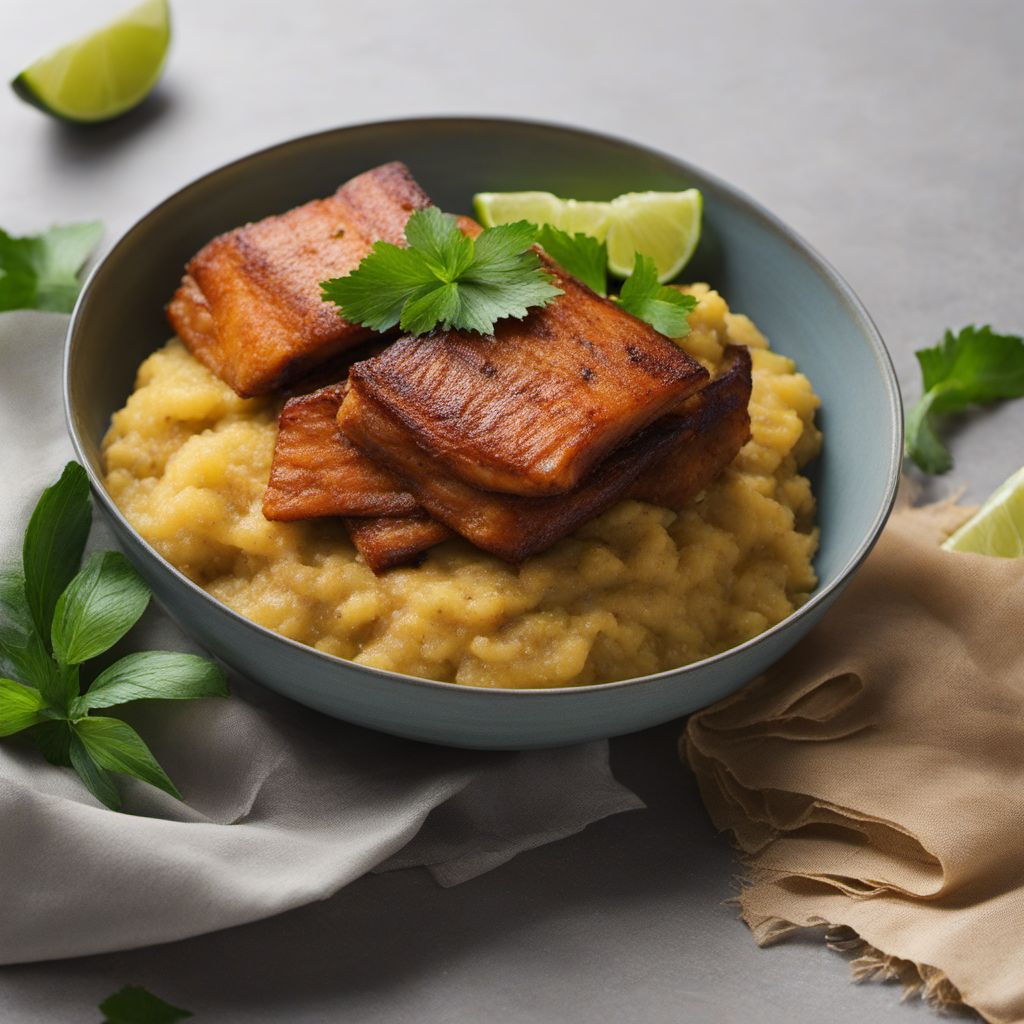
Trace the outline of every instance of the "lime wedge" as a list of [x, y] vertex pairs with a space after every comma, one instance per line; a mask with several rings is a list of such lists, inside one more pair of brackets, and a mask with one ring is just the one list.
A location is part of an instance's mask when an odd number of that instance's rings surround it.
[[549, 192], [478, 193], [474, 198], [474, 207], [481, 223], [486, 227], [525, 219], [539, 225], [551, 224], [571, 233], [581, 232], [607, 242], [609, 271], [624, 279], [632, 273], [636, 251], [655, 259], [660, 282], [669, 281], [677, 275], [690, 259], [700, 239], [702, 207], [702, 196], [698, 189], [691, 189], [681, 192], [648, 192], [623, 194], [610, 202], [594, 202], [560, 198]]
[[976, 553], [1006, 558], [1024, 557], [1024, 467], [1001, 485], [987, 500], [976, 514], [947, 539], [942, 546], [946, 550]]
[[57, 117], [76, 122], [99, 122], [114, 118], [137, 106], [150, 92], [160, 76], [170, 41], [170, 14], [167, 0], [146, 0], [112, 23], [38, 60], [13, 80], [12, 87], [22, 99]]
[[611, 202], [612, 214], [606, 238], [609, 270], [618, 277], [627, 278], [633, 271], [635, 252], [652, 257], [657, 267], [659, 280], [663, 283], [673, 279], [691, 258], [701, 236], [702, 195], [696, 188], [680, 192], [648, 192], [623, 194]]
[[611, 211], [611, 203], [562, 199], [549, 192], [478, 193], [474, 197], [474, 208], [481, 223], [486, 227], [522, 220], [526, 220], [538, 225], [550, 224], [570, 233], [581, 232], [603, 240], [607, 232]]

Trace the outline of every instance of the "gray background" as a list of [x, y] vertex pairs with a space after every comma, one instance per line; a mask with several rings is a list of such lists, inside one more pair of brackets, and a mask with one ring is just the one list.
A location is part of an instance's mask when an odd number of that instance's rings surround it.
[[[556, 120], [620, 134], [683, 156], [748, 191], [792, 225], [833, 262], [863, 298], [889, 343], [907, 398], [920, 393], [913, 350], [937, 339], [945, 327], [988, 321], [1010, 332], [1024, 330], [1024, 73], [1024, 4], [1010, 0], [753, 0], [692, 4], [684, 2], [382, 2], [175, 0], [176, 38], [164, 82], [145, 107], [120, 122], [84, 132], [52, 123], [8, 94], [0, 95], [0, 226], [25, 233], [56, 221], [103, 217], [107, 243], [166, 194], [222, 162], [287, 137], [344, 123], [416, 114], [487, 113]], [[673, 755], [679, 724], [613, 742], [615, 772], [649, 801], [650, 810], [616, 817], [453, 890], [441, 890], [420, 871], [365, 878], [329, 901], [265, 922], [164, 947], [68, 962], [0, 969], [0, 1020], [88, 1022], [99, 999], [124, 983], [141, 983], [210, 1021], [446, 1022], [451, 1021], [877, 1021], [924, 1020], [928, 1011], [899, 1001], [893, 986], [851, 986], [843, 960], [814, 938], [759, 951], [724, 900], [735, 890], [737, 869], [727, 843], [711, 832], [690, 779]], [[979, 500], [1023, 461], [1024, 402], [963, 419], [955, 438], [955, 472], [924, 489], [935, 496], [961, 485]], [[0, 73], [6, 76], [119, 5], [101, 2], [1, 0]]]

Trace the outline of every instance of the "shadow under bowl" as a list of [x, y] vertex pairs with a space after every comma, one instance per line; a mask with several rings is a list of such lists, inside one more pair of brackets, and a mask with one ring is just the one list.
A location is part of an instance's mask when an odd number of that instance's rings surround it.
[[[98, 500], [126, 553], [167, 610], [188, 633], [231, 667], [281, 694], [335, 717], [404, 737], [462, 747], [508, 749], [552, 746], [627, 733], [694, 711], [735, 691], [787, 652], [825, 613], [874, 544], [893, 505], [901, 464], [902, 412], [894, 370], [881, 338], [861, 304], [839, 275], [791, 230], [741, 193], [681, 160], [611, 137], [554, 125], [508, 120], [457, 117], [402, 120], [342, 128], [286, 142], [219, 168], [168, 198], [127, 232], [91, 274], [70, 321], [65, 357], [65, 400], [71, 438]], [[718, 287], [733, 309], [749, 313], [777, 350], [794, 359], [821, 395], [825, 448], [812, 469], [822, 542], [815, 562], [820, 584], [807, 603], [781, 623], [738, 647], [690, 666], [620, 682], [559, 689], [501, 690], [438, 683], [362, 666], [316, 651], [252, 623], [208, 595], [154, 551], [126, 521], [104, 488], [100, 446], [112, 415], [130, 395], [139, 363], [168, 339], [163, 307], [177, 285], [185, 262], [216, 234], [332, 192], [339, 183], [371, 166], [402, 159], [442, 209], [469, 211], [473, 192], [540, 189], [584, 199], [606, 199], [627, 191], [701, 189], [705, 200], [704, 237], [686, 276]]]

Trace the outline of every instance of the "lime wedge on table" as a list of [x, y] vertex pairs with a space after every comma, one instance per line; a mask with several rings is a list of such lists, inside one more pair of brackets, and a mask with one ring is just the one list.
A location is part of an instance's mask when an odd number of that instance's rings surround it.
[[1008, 558], [1024, 557], [1024, 467], [1001, 485], [987, 500], [976, 514], [947, 539], [942, 546], [947, 550], [976, 553]]
[[160, 76], [170, 41], [170, 18], [167, 0], [146, 0], [110, 24], [40, 59], [16, 77], [11, 84], [20, 97], [54, 116], [77, 122], [98, 122], [111, 119], [137, 106], [150, 92]]
[[691, 189], [681, 192], [654, 192], [628, 193], [608, 202], [594, 202], [560, 198], [548, 192], [479, 193], [474, 198], [474, 206], [481, 223], [487, 227], [518, 220], [527, 220], [539, 225], [550, 224], [569, 232], [582, 232], [607, 242], [609, 270], [620, 277], [628, 277], [633, 270], [635, 253], [640, 252], [654, 259], [661, 282], [673, 279], [691, 258], [700, 238], [702, 197], [698, 190]]

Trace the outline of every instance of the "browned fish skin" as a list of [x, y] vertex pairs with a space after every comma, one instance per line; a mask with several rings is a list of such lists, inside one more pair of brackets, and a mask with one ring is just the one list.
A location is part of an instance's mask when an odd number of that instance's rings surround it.
[[339, 430], [336, 417], [345, 389], [345, 383], [327, 386], [310, 394], [290, 399], [282, 409], [268, 486], [264, 496], [263, 513], [268, 520], [290, 521], [327, 516], [407, 516], [419, 510], [419, 505], [392, 474], [372, 463]]
[[367, 339], [373, 332], [340, 318], [335, 306], [320, 299], [320, 281], [350, 273], [379, 238], [400, 245], [409, 214], [432, 204], [403, 164], [395, 162], [367, 171], [340, 187], [333, 196], [304, 204], [282, 215], [268, 217], [215, 238], [190, 261], [182, 283], [166, 310], [172, 326], [195, 356], [243, 397], [269, 393], [340, 351]]
[[626, 496], [679, 511], [687, 507], [731, 463], [750, 436], [751, 357], [747, 348], [731, 347], [733, 362], [730, 368], [691, 402], [702, 402], [701, 422], [695, 437], [689, 438], [685, 435], [652, 467], [640, 475]]
[[565, 293], [543, 309], [534, 309], [523, 321], [501, 320], [492, 336], [440, 331], [420, 338], [402, 337], [378, 356], [354, 365], [350, 372], [351, 390], [389, 412], [389, 435], [430, 455], [447, 473], [474, 487], [527, 496], [551, 495], [571, 491], [607, 454], [706, 385], [708, 373], [674, 344], [647, 325], [598, 295], [547, 261]]
[[452, 532], [435, 520], [423, 516], [402, 518], [345, 518], [345, 525], [354, 544], [368, 566], [374, 573], [379, 574], [391, 568], [414, 563], [428, 550], [453, 536]]

